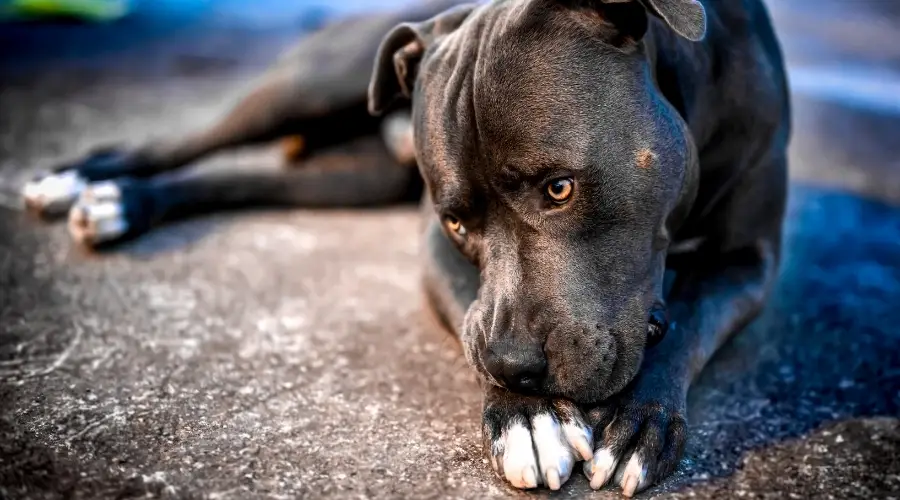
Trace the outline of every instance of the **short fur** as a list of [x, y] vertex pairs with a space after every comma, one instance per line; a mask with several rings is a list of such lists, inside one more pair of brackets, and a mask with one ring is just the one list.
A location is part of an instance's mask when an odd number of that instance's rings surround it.
[[[485, 383], [485, 447], [497, 471], [517, 487], [559, 486], [572, 470], [568, 461], [547, 469], [548, 440], [535, 434], [536, 462], [510, 462], [508, 429], [543, 415], [593, 436], [595, 452], [586, 470], [596, 488], [614, 476], [628, 496], [667, 476], [679, 463], [685, 440], [685, 399], [691, 383], [717, 349], [758, 314], [768, 297], [778, 266], [785, 204], [790, 113], [784, 63], [769, 17], [760, 0], [499, 0], [486, 4], [464, 4], [448, 0], [401, 12], [344, 21], [308, 38], [221, 122], [184, 140], [95, 155], [59, 169], [92, 181], [116, 181], [126, 229], [114, 239], [140, 234], [161, 219], [203, 209], [262, 203], [304, 206], [360, 206], [408, 199], [423, 183], [424, 284], [431, 308], [462, 342], [467, 358]], [[224, 148], [300, 134], [307, 166], [277, 174], [215, 174], [159, 181], [152, 177]], [[572, 198], [562, 206], [547, 198], [548, 182], [571, 180]], [[670, 318], [669, 334], [655, 347], [647, 346], [648, 328], [656, 342], [664, 317]], [[89, 206], [79, 201], [77, 221], [90, 221]], [[574, 456], [579, 438], [568, 435], [568, 446]], [[321, 72], [322, 54], [331, 55]]]

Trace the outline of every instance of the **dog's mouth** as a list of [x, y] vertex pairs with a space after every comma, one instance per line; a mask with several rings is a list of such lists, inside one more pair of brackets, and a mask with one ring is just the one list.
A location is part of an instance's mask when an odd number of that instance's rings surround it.
[[[577, 341], [571, 343], [572, 334], [549, 339], [542, 345], [538, 343], [534, 349], [529, 349], [524, 340], [513, 340], [503, 343], [489, 342], [482, 328], [468, 329], [469, 337], [464, 344], [467, 357], [470, 363], [487, 383], [524, 395], [566, 398], [584, 404], [594, 403], [612, 396], [636, 374], [641, 358], [639, 353], [635, 359], [633, 349], [622, 349], [622, 334], [607, 332], [600, 338], [590, 338], [585, 334]], [[649, 313], [646, 324], [644, 349], [652, 349], [661, 343], [670, 329], [670, 320], [665, 306], [654, 306]], [[571, 344], [560, 351], [559, 337], [568, 337]], [[603, 344], [606, 348], [596, 348]]]

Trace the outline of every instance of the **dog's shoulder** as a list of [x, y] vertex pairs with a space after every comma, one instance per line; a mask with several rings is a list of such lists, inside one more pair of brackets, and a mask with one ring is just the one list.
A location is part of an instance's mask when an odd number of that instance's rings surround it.
[[784, 175], [784, 162], [771, 160], [785, 156], [790, 134], [790, 99], [783, 55], [766, 7], [761, 0], [702, 0], [707, 10], [708, 23], [706, 37], [699, 43], [681, 42], [664, 31], [654, 30], [658, 61], [658, 83], [664, 94], [683, 115], [691, 131], [700, 159], [700, 182], [693, 208], [681, 231], [680, 238], [702, 236], [711, 223], [706, 219], [759, 181], [753, 179], [766, 179], [773, 191]]
[[763, 0], [703, 0], [707, 10], [707, 30], [705, 38], [699, 42], [686, 41], [658, 25], [652, 31], [652, 42], [658, 83], [662, 91], [687, 121], [699, 149], [716, 148], [722, 138], [722, 131], [738, 129], [754, 137], [774, 134], [789, 121], [789, 96], [782, 52]]
[[[708, 45], [713, 54], [722, 78], [731, 79], [731, 88], [742, 88], [748, 83], [753, 83], [753, 89], [773, 93], [770, 98], [778, 100], [786, 97], [783, 93], [787, 87], [783, 54], [773, 24], [763, 0], [706, 0], [710, 7], [712, 21]], [[759, 97], [767, 97], [763, 94], [755, 94]]]

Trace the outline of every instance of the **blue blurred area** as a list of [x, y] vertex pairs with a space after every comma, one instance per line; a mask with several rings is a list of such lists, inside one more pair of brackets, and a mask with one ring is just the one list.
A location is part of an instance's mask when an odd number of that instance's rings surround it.
[[[111, 23], [84, 23], [55, 21], [0, 23], [0, 75], [8, 77], [42, 68], [60, 74], [61, 62], [74, 62], [80, 67], [103, 64], [104, 55], [122, 56], [107, 66], [122, 67], [130, 63], [149, 65], [152, 57], [161, 62], [166, 56], [212, 60], [216, 59], [251, 64], [270, 59], [276, 50], [292, 42], [299, 36], [338, 16], [383, 9], [394, 9], [418, 0], [130, 0], [133, 8], [127, 17]], [[900, 44], [895, 43], [900, 23], [900, 0], [859, 0], [851, 3], [839, 0], [770, 0], [766, 2], [774, 15], [790, 67], [792, 88], [796, 94], [803, 94], [881, 113], [900, 114]]]
[[343, 0], [339, 2], [334, 0], [136, 0], [132, 18], [151, 22], [158, 21], [166, 22], [196, 19], [208, 16], [218, 21], [252, 26], [257, 25], [272, 26], [289, 23], [294, 20], [325, 15], [346, 14], [386, 8], [394, 8], [410, 2], [410, 0]]
[[290, 30], [299, 33], [305, 32], [336, 16], [401, 6], [411, 0], [137, 0], [132, 0], [131, 11], [127, 17], [110, 23], [88, 23], [59, 20], [50, 20], [0, 23], [0, 45], [3, 49], [2, 63], [4, 67], [28, 65], [40, 61], [87, 57], [131, 49], [153, 41], [194, 32], [226, 29], [250, 35], [254, 32], [278, 30]]

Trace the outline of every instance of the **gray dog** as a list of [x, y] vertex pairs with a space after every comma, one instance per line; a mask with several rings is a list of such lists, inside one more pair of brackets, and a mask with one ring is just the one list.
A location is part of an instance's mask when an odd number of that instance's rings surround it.
[[[760, 313], [778, 269], [786, 189], [786, 159], [790, 118], [788, 91], [780, 48], [761, 0], [508, 0], [464, 5], [444, 0], [398, 12], [341, 20], [308, 37], [220, 122], [189, 137], [128, 150], [108, 148], [33, 180], [25, 189], [26, 202], [44, 215], [69, 211], [69, 229], [78, 241], [92, 247], [141, 234], [159, 221], [193, 212], [256, 204], [307, 206], [364, 206], [423, 197], [425, 285], [430, 307], [461, 342], [466, 356], [484, 383], [484, 447], [494, 469], [516, 488], [561, 487], [580, 460], [594, 489], [613, 481], [629, 496], [668, 476], [677, 466], [686, 442], [685, 394], [716, 349]], [[224, 148], [283, 139], [290, 169], [273, 174], [226, 172], [177, 177], [154, 177]]]

